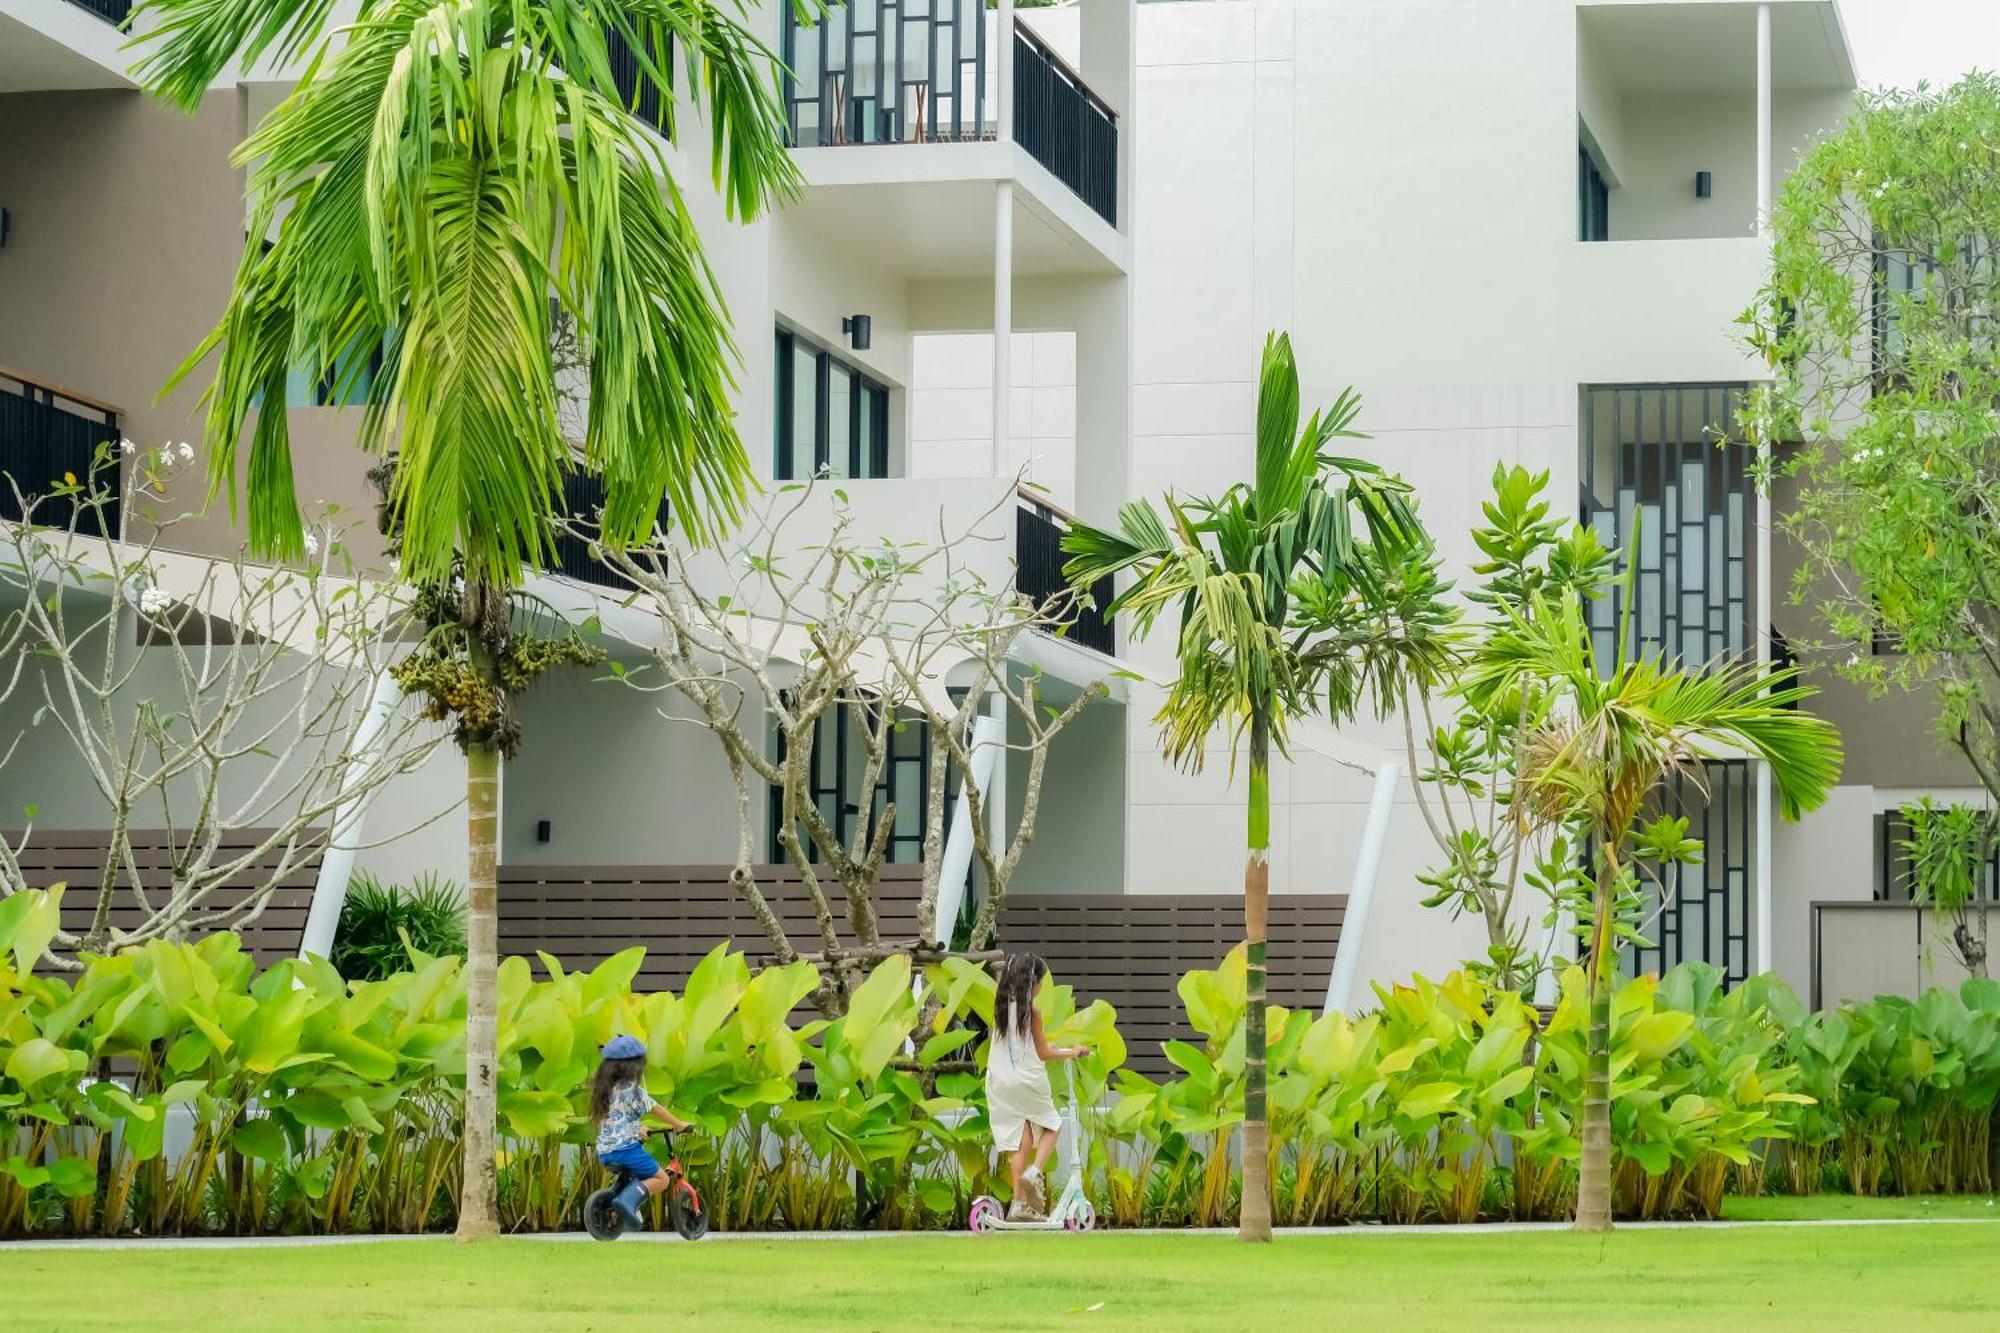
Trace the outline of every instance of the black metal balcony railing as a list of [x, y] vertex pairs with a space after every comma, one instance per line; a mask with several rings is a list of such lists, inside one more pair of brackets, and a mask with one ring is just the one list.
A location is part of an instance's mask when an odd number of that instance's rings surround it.
[[853, 0], [828, 6], [815, 23], [800, 23], [800, 7], [787, 5], [781, 55], [786, 70], [783, 92], [791, 143], [797, 147], [980, 140], [991, 136], [985, 118], [986, 30], [984, 0]]
[[[588, 532], [560, 531], [556, 535], [554, 565], [548, 572], [609, 589], [629, 591], [632, 585], [609, 564], [593, 553], [591, 537], [604, 502], [604, 488], [601, 476], [578, 468], [565, 476], [563, 487], [564, 511]], [[664, 528], [668, 518], [668, 505], [663, 498], [658, 509], [658, 522]]]
[[122, 30], [127, 26], [133, 6], [133, 0], [69, 0], [73, 4], [89, 12]]
[[[1068, 557], [1061, 549], [1061, 540], [1067, 525], [1066, 518], [1052, 507], [1024, 492], [1017, 510], [1016, 586], [1019, 592], [1040, 605], [1069, 587], [1062, 568]], [[1110, 655], [1115, 654], [1116, 643], [1112, 625], [1104, 618], [1104, 609], [1115, 594], [1114, 580], [1105, 577], [1090, 588], [1091, 606], [1077, 605], [1069, 615], [1053, 622], [1048, 628], [1074, 642]]]
[[[18, 522], [23, 516], [15, 491], [24, 497], [49, 496], [52, 488], [73, 478], [79, 484], [87, 484], [102, 449], [115, 446], [120, 437], [119, 409], [0, 368], [0, 475], [0, 518]], [[69, 496], [47, 498], [35, 507], [36, 523], [54, 527], [68, 526], [76, 512], [76, 501]], [[119, 479], [114, 466], [96, 480], [110, 491], [109, 499], [98, 510], [117, 537], [120, 529]], [[98, 525], [86, 515], [85, 528], [95, 531]]]
[[1109, 223], [1116, 224], [1118, 196], [1118, 133], [1115, 113], [1048, 46], [1023, 27], [1016, 26], [1014, 60], [1014, 136], [1018, 143]]
[[[604, 30], [608, 58], [613, 79], [628, 108], [640, 119], [663, 133], [661, 93], [657, 84], [644, 76], [642, 65], [631, 45], [617, 28], [607, 25]], [[669, 45], [668, 58], [672, 58], [672, 49]]]

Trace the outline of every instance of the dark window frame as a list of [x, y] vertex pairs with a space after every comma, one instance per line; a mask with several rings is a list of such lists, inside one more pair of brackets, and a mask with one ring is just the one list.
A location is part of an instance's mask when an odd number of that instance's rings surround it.
[[1578, 240], [1582, 242], [1608, 242], [1609, 187], [1586, 145], [1579, 141], [1578, 148]]
[[[777, 330], [774, 355], [775, 379], [774, 478], [781, 481], [802, 480], [794, 468], [797, 423], [795, 358], [802, 352], [814, 356], [813, 469], [815, 475], [830, 467], [832, 447], [831, 408], [833, 377], [838, 374], [849, 376], [846, 477], [865, 480], [889, 478], [889, 386], [820, 345], [782, 326]], [[873, 404], [867, 438], [863, 439], [864, 401]]]

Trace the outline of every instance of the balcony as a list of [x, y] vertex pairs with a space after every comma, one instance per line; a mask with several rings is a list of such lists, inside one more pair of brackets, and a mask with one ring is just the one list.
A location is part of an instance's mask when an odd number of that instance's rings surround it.
[[122, 30], [127, 26], [133, 7], [133, 0], [69, 0], [69, 2]]
[[[1016, 514], [1016, 589], [1024, 596], [1039, 604], [1068, 587], [1062, 568], [1068, 558], [1061, 549], [1061, 539], [1075, 518], [1029, 491], [1022, 490]], [[1116, 642], [1112, 624], [1104, 618], [1104, 610], [1115, 594], [1113, 579], [1103, 578], [1090, 589], [1091, 606], [1077, 605], [1069, 616], [1046, 626], [1049, 632], [1109, 656], [1116, 654]]]
[[[46, 496], [54, 485], [87, 480], [100, 462], [110, 462], [109, 451], [120, 441], [120, 409], [0, 366], [0, 471], [11, 481], [0, 485], [0, 519], [19, 521], [24, 517], [20, 497]], [[55, 497], [35, 506], [35, 521], [46, 526], [67, 526], [78, 513], [74, 498]], [[98, 481], [113, 493], [100, 511], [111, 525], [111, 537], [120, 534], [118, 472], [113, 465]]]
[[[782, 92], [792, 146], [803, 149], [889, 145], [990, 143], [998, 139], [1001, 115], [984, 0], [944, 0], [921, 11], [892, 0], [857, 0], [829, 7], [817, 24], [801, 22], [797, 8], [788, 8], [781, 44], [786, 71]], [[1013, 39], [1013, 140], [1107, 224], [1117, 226], [1118, 127], [1116, 114], [1054, 50], [1025, 26], [1017, 23]]]
[[[582, 533], [561, 531], [556, 535], [553, 565], [547, 572], [599, 587], [622, 592], [630, 591], [631, 584], [611, 566], [592, 551], [592, 541]], [[604, 487], [602, 477], [579, 467], [566, 475], [563, 484], [563, 504], [565, 513], [579, 523], [593, 528], [604, 502]], [[668, 506], [663, 498], [658, 509], [658, 523], [664, 527], [668, 520]]]

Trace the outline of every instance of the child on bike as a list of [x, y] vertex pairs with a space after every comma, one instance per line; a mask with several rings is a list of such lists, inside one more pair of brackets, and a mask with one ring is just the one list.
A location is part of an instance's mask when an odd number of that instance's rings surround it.
[[1088, 1054], [1087, 1047], [1050, 1047], [1033, 1000], [1037, 989], [1049, 969], [1035, 954], [1015, 954], [1005, 959], [997, 985], [986, 1081], [990, 1127], [999, 1150], [1010, 1154], [1010, 1174], [1013, 1190], [1007, 1218], [1016, 1221], [1042, 1221], [1048, 1205], [1042, 1172], [1056, 1146], [1061, 1122], [1052, 1096], [1045, 1062], [1076, 1059]]
[[645, 1046], [633, 1036], [619, 1035], [601, 1049], [602, 1061], [593, 1078], [590, 1101], [591, 1122], [597, 1126], [596, 1148], [600, 1161], [609, 1169], [629, 1172], [634, 1181], [614, 1199], [614, 1205], [630, 1226], [638, 1229], [644, 1225], [638, 1210], [646, 1196], [666, 1190], [670, 1177], [643, 1147], [648, 1116], [659, 1121], [671, 1130], [683, 1130], [690, 1126], [662, 1105], [655, 1103], [644, 1087]]

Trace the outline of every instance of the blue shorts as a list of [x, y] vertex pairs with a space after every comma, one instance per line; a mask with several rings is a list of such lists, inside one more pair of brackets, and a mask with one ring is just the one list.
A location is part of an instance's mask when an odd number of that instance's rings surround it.
[[636, 1142], [612, 1150], [599, 1152], [600, 1161], [609, 1169], [627, 1172], [636, 1180], [649, 1180], [658, 1175], [661, 1169], [656, 1161], [645, 1149], [642, 1143]]

